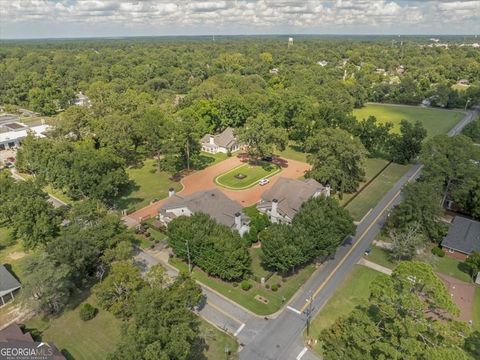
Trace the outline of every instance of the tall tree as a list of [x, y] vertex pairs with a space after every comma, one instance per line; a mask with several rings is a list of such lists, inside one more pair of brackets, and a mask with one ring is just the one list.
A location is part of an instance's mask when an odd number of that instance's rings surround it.
[[306, 141], [306, 149], [308, 153], [307, 160], [312, 165], [312, 169], [307, 173], [307, 176], [313, 178], [323, 184], [329, 184], [333, 190], [342, 194], [346, 192], [355, 192], [359, 184], [364, 178], [365, 173], [364, 166], [366, 151], [359, 139], [354, 137], [346, 131], [341, 129], [326, 128], [319, 131]]
[[422, 148], [422, 141], [427, 137], [427, 132], [420, 121], [417, 121], [413, 124], [406, 120], [402, 120], [400, 126], [400, 135], [393, 136], [391, 140], [390, 151], [390, 155], [393, 161], [403, 164], [409, 163], [418, 156]]

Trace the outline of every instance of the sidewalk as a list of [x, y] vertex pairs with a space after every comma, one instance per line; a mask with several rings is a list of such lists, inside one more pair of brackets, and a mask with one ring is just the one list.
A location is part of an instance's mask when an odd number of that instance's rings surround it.
[[383, 273], [387, 275], [391, 275], [392, 274], [392, 270], [383, 266], [377, 264], [367, 260], [362, 257], [358, 262], [358, 264], [363, 265], [370, 268]]

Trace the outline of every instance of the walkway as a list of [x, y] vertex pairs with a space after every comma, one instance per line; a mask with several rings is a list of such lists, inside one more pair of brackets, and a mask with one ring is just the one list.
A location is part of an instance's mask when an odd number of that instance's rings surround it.
[[363, 265], [370, 268], [385, 274], [387, 275], [391, 275], [392, 274], [392, 270], [388, 268], [375, 263], [365, 259], [365, 258], [362, 257], [358, 262], [358, 264]]
[[[264, 186], [257, 185], [251, 188], [243, 190], [234, 190], [226, 189], [218, 185], [214, 181], [215, 177], [246, 162], [246, 158], [240, 155], [226, 159], [219, 163], [193, 173], [185, 177], [181, 181], [183, 188], [178, 194], [184, 195], [188, 195], [198, 191], [209, 190], [207, 189], [217, 188], [227, 195], [231, 199], [236, 201], [245, 207], [256, 204], [261, 198], [261, 194], [272, 186], [280, 177], [297, 178], [301, 177], [310, 167], [308, 164], [290, 159], [277, 158], [274, 162], [282, 167], [282, 171], [269, 178], [270, 183]], [[158, 208], [164, 204], [168, 198], [166, 198], [149, 205], [123, 218], [126, 224], [130, 226], [137, 224], [141, 219], [156, 216], [158, 212]]]

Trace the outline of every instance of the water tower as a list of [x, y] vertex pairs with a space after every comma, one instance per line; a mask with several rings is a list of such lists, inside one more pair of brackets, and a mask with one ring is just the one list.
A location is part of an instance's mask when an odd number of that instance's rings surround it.
[[292, 47], [293, 45], [293, 37], [289, 37], [288, 40], [288, 48]]

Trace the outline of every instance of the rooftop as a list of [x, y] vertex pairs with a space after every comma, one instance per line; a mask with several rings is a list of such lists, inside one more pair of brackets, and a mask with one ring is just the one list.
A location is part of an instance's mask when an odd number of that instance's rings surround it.
[[21, 287], [21, 285], [19, 281], [9, 272], [5, 266], [0, 264], [0, 295], [9, 293], [12, 291], [17, 289]]
[[234, 135], [234, 129], [230, 127], [228, 127], [221, 133], [216, 135], [206, 134], [201, 140], [201, 142], [205, 144], [209, 144], [211, 136], [212, 137], [213, 136], [215, 144], [221, 147], [225, 147], [226, 148], [232, 145], [236, 140], [236, 139]]
[[441, 244], [444, 247], [467, 254], [470, 254], [475, 251], [480, 251], [480, 222], [461, 216], [456, 216], [449, 228], [448, 234], [444, 238]]

